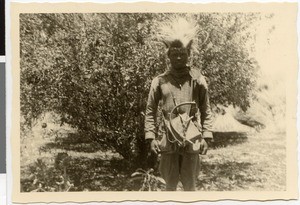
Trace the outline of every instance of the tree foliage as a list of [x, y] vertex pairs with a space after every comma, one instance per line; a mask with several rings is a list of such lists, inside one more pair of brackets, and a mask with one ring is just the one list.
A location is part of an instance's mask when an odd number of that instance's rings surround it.
[[[48, 111], [53, 111], [61, 115], [61, 123], [67, 123], [78, 129], [84, 137], [88, 137], [101, 144], [105, 148], [114, 149], [127, 159], [142, 159], [146, 157], [143, 125], [146, 102], [151, 80], [157, 75], [165, 71], [168, 66], [165, 47], [162, 43], [155, 40], [156, 24], [175, 14], [110, 13], [100, 14], [20, 14], [21, 82], [21, 114], [24, 119], [24, 126], [28, 125], [42, 113]], [[256, 67], [255, 61], [249, 57], [249, 46], [255, 37], [255, 33], [249, 29], [252, 23], [260, 18], [257, 14], [219, 13], [192, 14], [203, 30], [209, 34], [207, 41], [203, 43], [203, 36], [199, 36], [200, 40], [196, 50], [193, 54], [191, 64], [202, 71], [209, 81], [210, 94], [212, 103], [225, 105], [232, 104], [245, 109], [249, 106], [251, 91], [255, 83]]]

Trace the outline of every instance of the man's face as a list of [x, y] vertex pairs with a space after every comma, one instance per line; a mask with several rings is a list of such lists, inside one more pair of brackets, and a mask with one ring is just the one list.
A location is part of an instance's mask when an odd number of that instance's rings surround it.
[[169, 58], [173, 69], [179, 70], [180, 69], [185, 68], [186, 65], [188, 61], [188, 56], [189, 58], [188, 52], [186, 48], [177, 48], [171, 47], [169, 51], [169, 55], [168, 56]]

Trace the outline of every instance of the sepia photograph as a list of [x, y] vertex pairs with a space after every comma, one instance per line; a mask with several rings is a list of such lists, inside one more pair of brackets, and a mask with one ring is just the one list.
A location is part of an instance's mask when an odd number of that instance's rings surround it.
[[293, 27], [287, 30], [287, 25], [295, 25], [284, 22], [282, 13], [270, 10], [237, 11], [219, 10], [208, 12], [200, 10], [189, 12], [180, 11], [126, 12], [62, 12], [20, 12], [17, 17], [18, 23], [18, 68], [18, 121], [14, 122], [19, 130], [18, 143], [14, 143], [13, 155], [17, 155], [18, 185], [14, 191], [21, 193], [50, 192], [66, 193], [109, 192], [178, 192], [221, 193], [236, 192], [283, 192], [290, 191], [289, 171], [295, 171], [297, 166], [288, 169], [289, 140], [296, 140], [296, 133], [287, 131], [290, 126], [295, 129], [296, 122], [290, 121], [291, 112], [297, 110], [293, 105], [288, 109], [290, 92], [296, 96], [289, 83], [297, 81], [293, 73], [297, 73], [296, 60], [296, 50], [289, 50], [290, 46], [296, 46], [296, 42], [291, 42], [296, 34]]

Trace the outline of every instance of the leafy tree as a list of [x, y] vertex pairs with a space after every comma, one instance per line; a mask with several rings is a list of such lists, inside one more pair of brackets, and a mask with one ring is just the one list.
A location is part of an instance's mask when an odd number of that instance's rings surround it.
[[[108, 13], [99, 14], [20, 14], [21, 56], [21, 113], [24, 119], [22, 126], [30, 126], [32, 121], [44, 112], [53, 111], [61, 115], [61, 123], [67, 123], [78, 129], [83, 137], [87, 137], [101, 144], [104, 148], [113, 149], [119, 153], [126, 159], [144, 162], [146, 157], [143, 125], [144, 119], [144, 111], [151, 80], [167, 68], [168, 62], [164, 45], [153, 38], [157, 28], [156, 24], [176, 14]], [[249, 14], [231, 13], [225, 14], [213, 13], [192, 14], [205, 33], [209, 34], [207, 39], [203, 44], [203, 35], [199, 35], [200, 40], [196, 50], [193, 54], [191, 64], [202, 71], [208, 79], [210, 88], [211, 101], [215, 104], [232, 104], [245, 109], [249, 106], [251, 91], [255, 85], [256, 65], [255, 61], [249, 57], [248, 44], [252, 42], [255, 36], [254, 32], [248, 29], [251, 24], [259, 19], [259, 14]]]
[[211, 102], [215, 104], [230, 105], [238, 106], [245, 110], [249, 107], [252, 92], [251, 92], [255, 85], [256, 79], [256, 73], [258, 66], [255, 60], [248, 55], [254, 50], [255, 34], [255, 30], [252, 24], [258, 21], [260, 17], [257, 13], [224, 13], [226, 14], [215, 13], [211, 14], [205, 14], [196, 16], [200, 25], [209, 35], [208, 39], [204, 45], [199, 45], [200, 49], [198, 55], [195, 55], [193, 62], [195, 67], [200, 67], [204, 75], [208, 77]]

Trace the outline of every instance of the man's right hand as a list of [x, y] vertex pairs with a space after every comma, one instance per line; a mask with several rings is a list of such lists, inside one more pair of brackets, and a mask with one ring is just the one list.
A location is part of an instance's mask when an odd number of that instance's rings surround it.
[[154, 139], [153, 139], [150, 144], [151, 153], [152, 152], [156, 154], [159, 154], [160, 153], [160, 149], [158, 143], [158, 141]]

